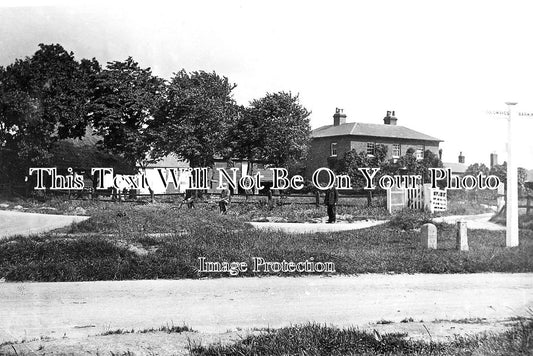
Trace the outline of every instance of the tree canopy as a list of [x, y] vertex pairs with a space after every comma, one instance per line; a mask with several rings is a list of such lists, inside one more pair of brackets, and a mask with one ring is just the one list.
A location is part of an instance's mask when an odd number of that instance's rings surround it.
[[89, 105], [92, 78], [101, 69], [96, 59], [76, 61], [72, 52], [68, 52], [57, 44], [48, 45], [40, 44], [39, 49], [33, 56], [19, 59], [5, 68], [0, 67], [0, 153], [2, 157], [0, 170], [11, 177], [20, 177], [27, 173], [27, 168], [32, 165], [44, 165], [50, 157], [50, 150], [59, 139], [78, 137], [83, 136], [89, 119], [88, 103]]
[[232, 133], [232, 144], [234, 156], [251, 160], [258, 160], [270, 163], [278, 167], [287, 167], [292, 163], [305, 158], [309, 142], [310, 134], [309, 111], [300, 104], [298, 95], [294, 96], [289, 92], [280, 92], [276, 93], [269, 93], [262, 98], [253, 100], [248, 108], [244, 108]]
[[92, 96], [91, 105], [92, 123], [97, 133], [103, 138], [101, 144], [103, 148], [120, 155], [133, 166], [138, 165], [143, 166], [147, 163], [148, 155], [154, 147], [150, 134], [150, 126], [153, 122], [154, 115], [164, 98], [164, 80], [153, 75], [150, 68], [142, 68], [130, 57], [124, 61], [116, 61], [108, 63], [107, 67], [98, 74], [95, 80], [95, 86]]
[[[134, 169], [171, 153], [189, 162], [192, 167], [210, 167], [218, 159], [243, 159], [268, 163], [281, 167], [287, 167], [305, 157], [310, 134], [309, 111], [300, 104], [299, 97], [287, 92], [269, 93], [259, 99], [252, 100], [248, 107], [238, 106], [232, 95], [236, 85], [226, 77], [213, 72], [179, 70], [168, 82], [154, 75], [150, 68], [143, 68], [131, 56], [123, 61], [110, 61], [103, 69], [96, 60], [77, 59], [58, 44], [47, 45], [41, 44], [33, 56], [18, 60], [6, 67], [0, 67], [0, 180], [10, 182], [27, 176], [29, 167], [53, 165], [64, 166], [73, 162], [66, 155], [78, 157], [74, 162], [81, 169], [87, 164], [97, 161]], [[86, 154], [91, 155], [90, 159], [79, 159]]]
[[227, 78], [219, 75], [215, 72], [198, 71], [189, 73], [182, 69], [174, 75], [167, 88], [165, 100], [156, 114], [152, 132], [157, 152], [161, 154], [173, 153], [180, 157], [189, 160], [192, 167], [207, 167], [213, 165], [216, 157], [229, 158], [228, 139], [229, 132], [238, 114], [238, 109], [232, 96], [232, 92], [236, 85], [231, 83]]

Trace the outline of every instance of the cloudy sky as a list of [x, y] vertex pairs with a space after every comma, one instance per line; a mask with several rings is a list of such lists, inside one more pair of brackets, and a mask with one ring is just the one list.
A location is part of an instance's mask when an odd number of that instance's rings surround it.
[[[525, 1], [279, 1], [275, 0], [195, 1], [166, 3], [157, 1], [132, 2], [90, 1], [73, 6], [61, 1], [41, 1], [38, 7], [30, 1], [0, 1], [0, 66], [36, 52], [38, 43], [59, 43], [80, 58], [97, 58], [101, 63], [132, 57], [145, 67], [151, 67], [156, 74], [167, 79], [179, 69], [215, 71], [236, 83], [235, 98], [242, 105], [269, 92], [285, 90], [299, 93], [301, 101], [312, 112], [311, 123], [313, 128], [332, 123], [332, 116], [336, 107], [343, 108], [350, 121], [381, 123], [386, 111], [395, 109], [399, 124], [443, 139], [444, 161], [456, 161], [460, 150], [465, 154], [467, 163], [482, 162], [488, 164], [490, 152], [498, 152], [500, 161], [506, 160], [506, 120], [488, 115], [486, 110], [505, 110], [505, 101], [516, 101], [518, 111], [533, 112], [533, 5]], [[533, 118], [516, 119], [515, 143], [519, 150], [519, 165], [533, 169]]]

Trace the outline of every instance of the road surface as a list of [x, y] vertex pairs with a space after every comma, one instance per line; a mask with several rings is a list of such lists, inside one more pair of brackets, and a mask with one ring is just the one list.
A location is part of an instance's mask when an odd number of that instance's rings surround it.
[[0, 210], [0, 239], [10, 236], [17, 235], [26, 235], [39, 233], [48, 231], [69, 225], [73, 223], [82, 221], [88, 219], [88, 216], [80, 216], [58, 215], [20, 212], [16, 211], [8, 211]]
[[140, 330], [159, 327], [168, 324], [180, 325], [184, 323], [198, 331], [222, 333], [229, 329], [260, 327], [277, 327], [312, 321], [342, 326], [360, 325], [381, 320], [398, 322], [405, 318], [430, 322], [436, 319], [448, 320], [468, 318], [485, 318], [495, 320], [527, 315], [527, 309], [533, 307], [533, 273], [515, 274], [485, 273], [484, 274], [400, 275], [369, 274], [360, 276], [233, 278], [198, 280], [165, 280], [35, 283], [0, 283], [0, 342], [44, 337], [61, 338], [79, 338], [121, 328]]

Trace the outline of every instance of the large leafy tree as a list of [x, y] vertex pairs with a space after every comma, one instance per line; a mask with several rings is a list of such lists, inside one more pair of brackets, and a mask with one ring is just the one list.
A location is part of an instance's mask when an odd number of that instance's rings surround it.
[[[356, 150], [352, 150], [345, 153], [341, 159], [337, 160], [336, 164], [332, 168], [339, 174], [345, 174], [349, 176], [352, 183], [352, 187], [356, 190], [362, 189], [366, 184], [366, 180], [363, 174], [358, 168], [376, 168], [383, 169], [387, 163], [386, 159], [387, 151], [387, 146], [378, 143], [375, 147], [374, 155], [368, 155], [366, 151], [357, 152]], [[380, 171], [378, 175], [383, 174]]]
[[76, 61], [72, 52], [68, 52], [58, 44], [48, 45], [40, 44], [39, 49], [33, 56], [19, 59], [5, 68], [0, 67], [0, 169], [3, 174], [3, 178], [12, 181], [22, 177], [30, 166], [46, 165], [50, 156], [50, 150], [60, 139], [84, 136], [89, 114], [88, 105], [89, 104], [92, 79], [101, 68], [95, 59]]
[[277, 93], [268, 93], [265, 97], [253, 100], [248, 108], [243, 109], [238, 121], [232, 133], [232, 139], [233, 155], [240, 158], [245, 158], [249, 160], [260, 160], [279, 167], [288, 167], [295, 162], [305, 159], [307, 151], [310, 135], [309, 111], [300, 104], [298, 95], [294, 96], [289, 92], [279, 92]]
[[442, 168], [443, 164], [438, 155], [429, 150], [425, 150], [423, 159], [418, 159], [415, 155], [414, 149], [409, 148], [405, 155], [399, 158], [396, 162], [389, 161], [383, 162], [382, 171], [384, 174], [395, 175], [421, 175], [423, 184], [430, 181], [430, 173], [429, 168]]
[[476, 176], [479, 174], [488, 175], [490, 170], [489, 169], [485, 164], [474, 163], [474, 164], [469, 165], [465, 171], [465, 175], [471, 175]]
[[[494, 166], [490, 169], [489, 173], [498, 177], [503, 184], [507, 185], [507, 164], [505, 161], [503, 164]], [[526, 189], [525, 184], [528, 175], [526, 169], [520, 166], [517, 170], [517, 180], [518, 186], [520, 193]]]
[[130, 57], [124, 61], [116, 61], [108, 63], [106, 69], [101, 71], [96, 78], [91, 105], [92, 113], [91, 117], [95, 131], [103, 138], [100, 143], [101, 147], [115, 154], [121, 155], [132, 168], [139, 166], [144, 167], [149, 160], [149, 155], [153, 148], [152, 137], [153, 132], [150, 126], [153, 122], [154, 114], [164, 97], [164, 80], [153, 75], [150, 68], [142, 68]]
[[157, 152], [161, 154], [175, 153], [180, 158], [187, 159], [192, 167], [211, 167], [217, 157], [229, 159], [231, 155], [228, 145], [228, 136], [231, 128], [234, 124], [239, 112], [232, 95], [232, 91], [237, 86], [229, 82], [228, 78], [220, 76], [215, 72], [198, 71], [189, 73], [183, 69], [175, 74], [168, 85], [165, 100], [156, 115], [153, 130], [154, 140]]

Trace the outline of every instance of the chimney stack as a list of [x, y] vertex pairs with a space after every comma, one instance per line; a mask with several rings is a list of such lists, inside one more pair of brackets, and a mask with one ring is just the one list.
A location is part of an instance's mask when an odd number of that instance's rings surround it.
[[462, 164], [466, 163], [465, 162], [465, 157], [462, 153], [461, 151], [460, 154], [458, 157], [458, 162]]
[[395, 116], [395, 111], [387, 111], [386, 117], [383, 118], [384, 124], [387, 125], [396, 125], [397, 123], [397, 119]]
[[498, 156], [496, 152], [494, 152], [490, 154], [490, 168], [492, 168], [497, 165], [498, 165]]
[[337, 108], [336, 107], [336, 111], [334, 115], [333, 114], [334, 122], [334, 126], [338, 126], [346, 123], [346, 114], [343, 113], [343, 109]]

